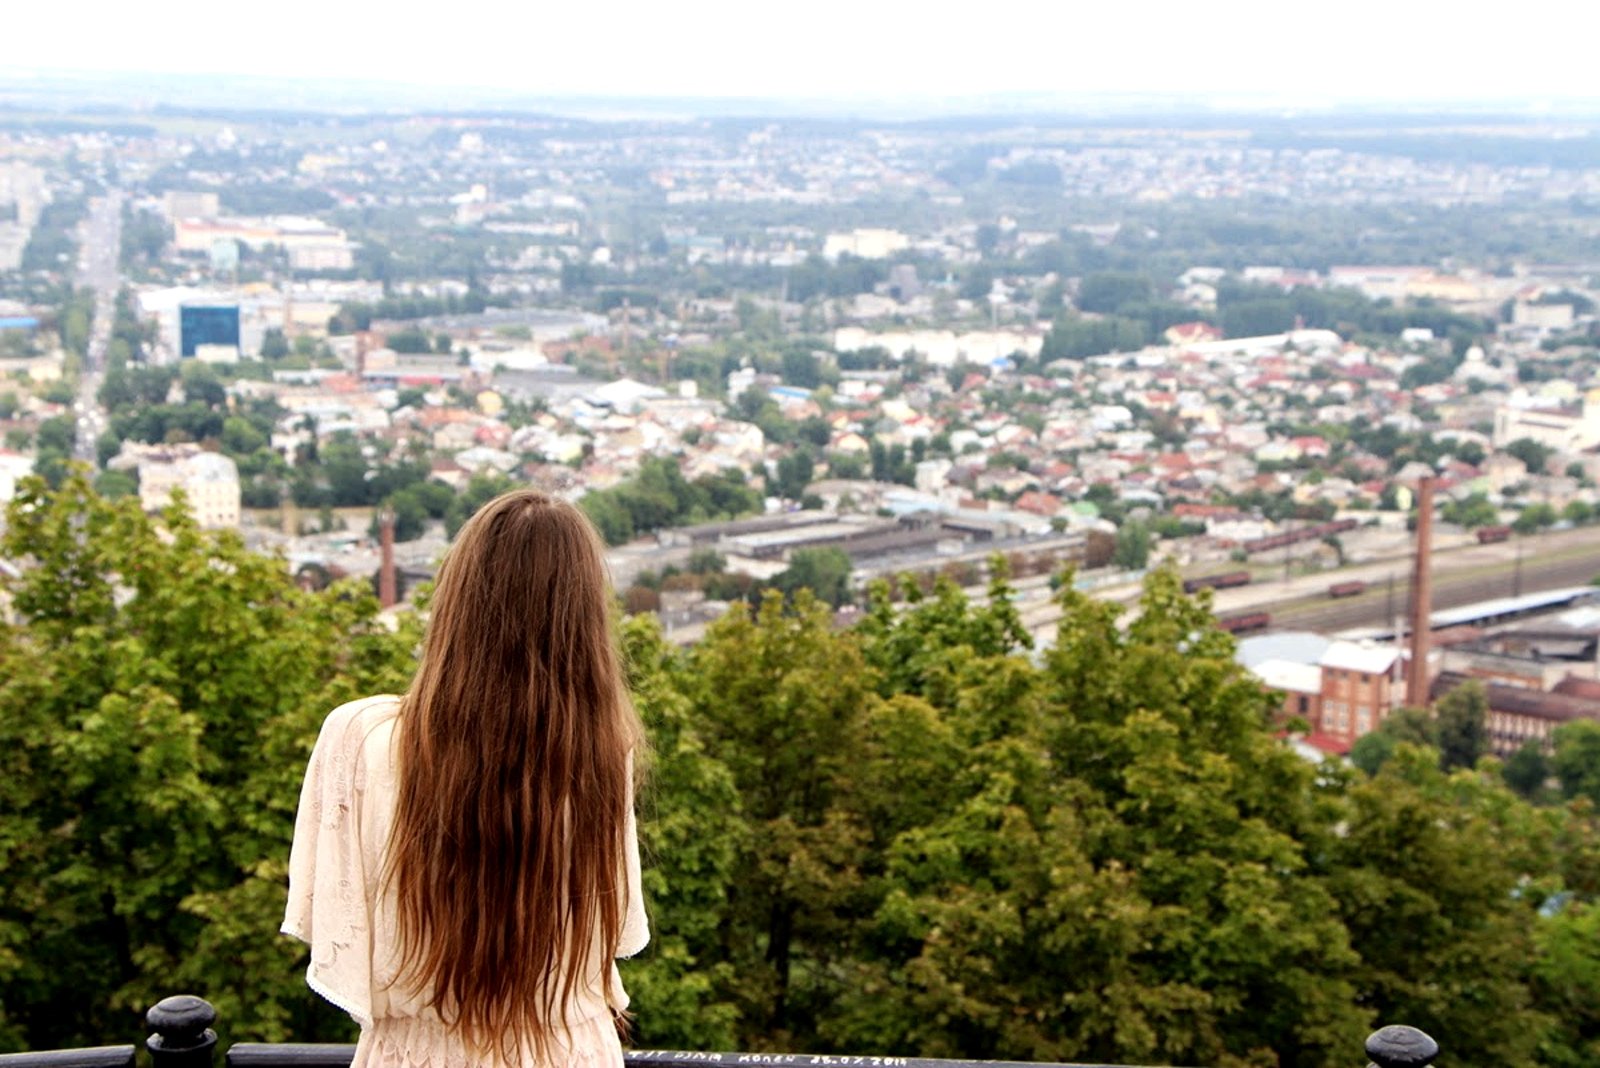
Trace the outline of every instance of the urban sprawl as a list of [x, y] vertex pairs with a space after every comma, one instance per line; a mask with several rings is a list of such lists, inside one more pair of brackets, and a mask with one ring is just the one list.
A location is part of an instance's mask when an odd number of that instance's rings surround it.
[[0, 499], [12, 500], [30, 474], [60, 485], [79, 465], [100, 493], [165, 508], [179, 491], [202, 527], [233, 529], [314, 586], [353, 577], [401, 603], [473, 508], [509, 485], [533, 485], [581, 502], [611, 544], [612, 573], [627, 611], [659, 613], [671, 636], [689, 641], [733, 603], [808, 586], [850, 620], [878, 578], [906, 598], [944, 578], [979, 595], [1002, 562], [1027, 628], [1048, 641], [1063, 576], [1097, 596], [1134, 601], [1144, 571], [1170, 560], [1240, 638], [1240, 659], [1283, 698], [1307, 751], [1343, 753], [1403, 701], [1416, 493], [1425, 478], [1434, 492], [1431, 695], [1476, 677], [1487, 686], [1492, 747], [1504, 756], [1573, 718], [1600, 719], [1597, 667], [1600, 491], [1600, 160], [1593, 131], [1520, 121], [1334, 123], [983, 121], [911, 124], [742, 119], [591, 121], [522, 115], [52, 114], [0, 111]]

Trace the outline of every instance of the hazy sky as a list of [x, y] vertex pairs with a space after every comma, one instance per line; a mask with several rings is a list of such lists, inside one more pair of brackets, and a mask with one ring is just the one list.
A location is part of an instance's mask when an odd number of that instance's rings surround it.
[[3, 18], [8, 64], [31, 69], [280, 75], [512, 89], [551, 95], [941, 98], [1008, 93], [1182, 93], [1203, 104], [1238, 94], [1281, 96], [1288, 103], [1376, 100], [1600, 99], [1591, 53], [1600, 14], [1583, 0], [1443, 4], [1409, 0], [1346, 0], [1318, 5], [1277, 0], [1043, 0], [1030, 4], [899, 0], [669, 0], [547, 0], [519, 5], [408, 0], [286, 0], [238, 5], [208, 0], [88, 1], [15, 0]]

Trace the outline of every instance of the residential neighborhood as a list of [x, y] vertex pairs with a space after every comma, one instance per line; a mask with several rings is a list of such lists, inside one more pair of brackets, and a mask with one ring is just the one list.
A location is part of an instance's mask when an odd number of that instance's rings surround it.
[[[1020, 129], [1003, 151], [958, 131], [687, 128], [645, 122], [606, 139], [563, 135], [559, 124], [437, 118], [397, 131], [378, 119], [319, 144], [289, 146], [270, 125], [213, 124], [210, 134], [0, 133], [16, 255], [1, 302], [0, 497], [32, 472], [58, 483], [76, 458], [101, 490], [160, 510], [180, 491], [201, 526], [234, 529], [314, 584], [378, 572], [380, 516], [392, 522], [400, 591], [427, 578], [460, 518], [500, 488], [530, 484], [582, 503], [611, 544], [613, 579], [629, 610], [654, 612], [685, 642], [737, 601], [809, 576], [847, 620], [875, 579], [952, 580], [977, 592], [1002, 558], [1035, 634], [1051, 633], [1053, 574], [1114, 597], [1166, 561], [1192, 576], [1244, 568], [1252, 579], [1323, 582], [1404, 557], [1417, 480], [1431, 478], [1440, 503], [1440, 547], [1474, 547], [1479, 530], [1512, 530], [1534, 581], [1541, 537], [1600, 519], [1600, 353], [1595, 344], [1600, 267], [1531, 236], [1524, 256], [1467, 249], [1426, 261], [1343, 262], [1251, 232], [1239, 246], [1163, 238], [1152, 211], [1249, 212], [1292, 200], [1329, 213], [1329, 246], [1343, 247], [1341, 213], [1500, 211], [1523, 200], [1600, 196], [1600, 168], [1469, 167], [1354, 151], [1237, 148], [1181, 131], [1144, 131], [1131, 146], [1095, 147], [1082, 130]], [[1343, 637], [1311, 658], [1268, 658], [1262, 677], [1291, 694], [1318, 694], [1313, 732], [1347, 747], [1399, 698], [1328, 698], [1330, 671], [1387, 679], [1401, 659]], [[1222, 620], [1237, 631], [1285, 628], [1264, 610]], [[600, 191], [631, 198], [625, 221]]]

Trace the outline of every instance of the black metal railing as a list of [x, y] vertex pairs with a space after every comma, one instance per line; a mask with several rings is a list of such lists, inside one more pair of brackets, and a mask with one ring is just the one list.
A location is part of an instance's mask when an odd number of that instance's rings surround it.
[[[908, 1057], [847, 1055], [636, 1050], [624, 1053], [628, 1068], [677, 1068], [696, 1063], [735, 1066], [770, 1066], [774, 1068], [1048, 1068], [1118, 1068], [1122, 1066], [1045, 1064], [1040, 1062], [967, 1061]], [[151, 1033], [145, 1042], [155, 1068], [215, 1068], [216, 1009], [201, 998], [182, 994], [164, 999], [148, 1011], [146, 1021]], [[238, 1043], [225, 1051], [224, 1068], [349, 1068], [356, 1046], [345, 1044]], [[1438, 1043], [1420, 1030], [1403, 1026], [1387, 1026], [1369, 1035], [1364, 1048], [1372, 1068], [1427, 1068], [1439, 1054]], [[0, 1068], [135, 1068], [136, 1047], [129, 1045], [0, 1055]]]

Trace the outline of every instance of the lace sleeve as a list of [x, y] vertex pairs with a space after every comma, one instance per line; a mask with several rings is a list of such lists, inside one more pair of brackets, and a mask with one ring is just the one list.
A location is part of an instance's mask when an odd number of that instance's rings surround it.
[[290, 858], [290, 889], [282, 932], [307, 943], [311, 949], [306, 981], [311, 989], [345, 1011], [366, 1028], [372, 1024], [372, 925], [367, 882], [370, 874], [366, 869], [360, 838], [363, 779], [360, 713], [367, 702], [352, 702], [333, 711], [325, 721], [309, 763], [302, 788]]
[[633, 767], [631, 753], [628, 764], [629, 798], [626, 827], [624, 886], [627, 894], [627, 908], [617, 950], [618, 957], [631, 957], [645, 948], [650, 939], [650, 935], [641, 882], [641, 864], [632, 791]]

